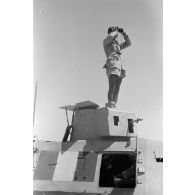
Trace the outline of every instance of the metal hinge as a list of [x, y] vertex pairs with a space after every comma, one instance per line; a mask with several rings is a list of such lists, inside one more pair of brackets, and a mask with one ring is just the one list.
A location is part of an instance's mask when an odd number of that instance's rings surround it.
[[137, 184], [142, 184], [143, 183], [143, 179], [139, 178], [137, 180]]
[[143, 163], [143, 159], [142, 158], [138, 158], [138, 163]]
[[138, 172], [141, 173], [145, 173], [145, 167], [138, 167]]

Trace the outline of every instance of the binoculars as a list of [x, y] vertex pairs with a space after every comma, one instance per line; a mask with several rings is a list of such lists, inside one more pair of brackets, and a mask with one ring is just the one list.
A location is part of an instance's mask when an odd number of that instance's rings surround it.
[[120, 28], [117, 26], [113, 27], [110, 27], [108, 30], [108, 34], [111, 32], [116, 31], [120, 33], [124, 33], [124, 32], [123, 28]]
[[118, 26], [115, 27], [116, 29], [119, 33], [124, 32], [123, 28], [119, 28]]

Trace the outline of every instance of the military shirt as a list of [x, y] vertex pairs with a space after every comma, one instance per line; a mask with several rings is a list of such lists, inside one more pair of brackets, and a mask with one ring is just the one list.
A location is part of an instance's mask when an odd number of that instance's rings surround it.
[[126, 48], [131, 45], [131, 43], [128, 36], [124, 32], [124, 40], [126, 41], [120, 44], [119, 43], [116, 39], [117, 35], [118, 37], [118, 33], [119, 32], [115, 31], [111, 33], [104, 39], [103, 44], [105, 53], [107, 58], [106, 63], [107, 74], [108, 76], [111, 74], [115, 74], [119, 76], [121, 76], [121, 70], [126, 70], [123, 59], [122, 58], [121, 54], [121, 50]]

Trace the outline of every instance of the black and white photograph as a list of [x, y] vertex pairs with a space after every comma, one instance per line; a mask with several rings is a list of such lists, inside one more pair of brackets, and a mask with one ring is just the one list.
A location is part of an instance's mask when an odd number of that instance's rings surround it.
[[96, 194], [119, 195], [163, 195], [163, 127], [162, 122], [163, 78], [163, 26], [162, 21], [163, 9], [161, 0], [57, 0], [33, 0], [33, 67], [34, 98], [33, 121], [33, 195]]
[[1, 67], [0, 86], [1, 92], [0, 105], [1, 153], [0, 157], [1, 175], [0, 179], [1, 189], [1, 194], [66, 195], [144, 195], [195, 194], [194, 181], [195, 165], [194, 151], [195, 125], [194, 121], [195, 99], [194, 87], [195, 79], [194, 75], [195, 69], [194, 47], [195, 43], [194, 12], [194, 2], [189, 0], [174, 0], [170, 1], [156, 0], [34, 0], [30, 1], [22, 0], [1, 1], [0, 21], [1, 31], [0, 35]]

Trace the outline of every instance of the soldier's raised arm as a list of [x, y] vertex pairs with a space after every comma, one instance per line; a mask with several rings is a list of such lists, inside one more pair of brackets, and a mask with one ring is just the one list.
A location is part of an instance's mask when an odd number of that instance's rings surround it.
[[120, 44], [120, 48], [121, 50], [126, 48], [130, 46], [131, 44], [131, 42], [128, 35], [127, 36], [126, 32], [124, 32], [123, 28], [119, 28], [118, 32], [119, 30], [119, 34], [120, 32], [123, 36], [125, 41], [124, 42]]
[[120, 44], [120, 48], [121, 50], [126, 48], [130, 46], [131, 46], [131, 42], [128, 35], [126, 34], [127, 33], [123, 34], [125, 42], [124, 42]]
[[118, 32], [116, 31], [115, 31], [109, 34], [108, 35], [104, 40], [103, 43], [104, 47], [105, 46], [109, 44], [114, 40], [112, 39], [116, 39], [114, 38], [118, 36]]

